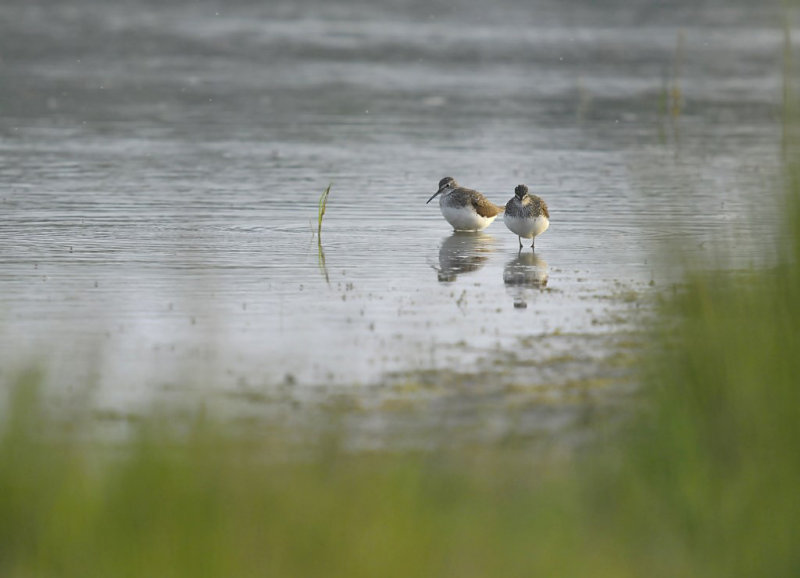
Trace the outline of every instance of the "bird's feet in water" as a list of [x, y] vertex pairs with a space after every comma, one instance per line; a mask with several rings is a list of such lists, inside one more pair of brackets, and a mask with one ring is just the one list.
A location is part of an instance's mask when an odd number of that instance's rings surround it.
[[[521, 237], [518, 237], [519, 245], [519, 250], [520, 254], [521, 252], [524, 247], [524, 246], [521, 240]], [[534, 252], [535, 250], [535, 239], [532, 239], [532, 242], [530, 247]]]

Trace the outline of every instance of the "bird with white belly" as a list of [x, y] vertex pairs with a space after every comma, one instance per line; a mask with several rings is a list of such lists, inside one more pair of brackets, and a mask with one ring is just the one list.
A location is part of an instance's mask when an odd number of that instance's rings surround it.
[[523, 246], [521, 238], [531, 239], [531, 248], [534, 249], [535, 238], [549, 228], [549, 214], [546, 202], [536, 195], [530, 194], [527, 186], [522, 184], [515, 187], [515, 196], [506, 204], [504, 218], [504, 222], [511, 232], [518, 234], [520, 250]]
[[498, 215], [503, 212], [503, 208], [491, 202], [480, 192], [459, 186], [453, 177], [445, 177], [439, 181], [439, 190], [429, 198], [426, 204], [440, 195], [439, 203], [442, 214], [455, 231], [479, 231], [484, 229], [493, 222]]

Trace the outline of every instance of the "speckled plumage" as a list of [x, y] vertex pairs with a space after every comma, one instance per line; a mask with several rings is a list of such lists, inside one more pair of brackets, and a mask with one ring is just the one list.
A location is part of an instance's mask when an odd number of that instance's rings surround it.
[[531, 246], [533, 249], [535, 238], [549, 228], [549, 212], [546, 203], [539, 197], [528, 192], [528, 186], [520, 185], [515, 188], [515, 195], [506, 205], [504, 219], [506, 226], [514, 233], [518, 235], [522, 247], [521, 238], [532, 238]]
[[503, 212], [503, 207], [496, 205], [490, 201], [481, 193], [475, 190], [462, 187], [451, 177], [446, 177], [439, 182], [439, 190], [427, 202], [440, 195], [440, 209], [446, 220], [458, 231], [479, 231], [491, 224], [498, 215]]

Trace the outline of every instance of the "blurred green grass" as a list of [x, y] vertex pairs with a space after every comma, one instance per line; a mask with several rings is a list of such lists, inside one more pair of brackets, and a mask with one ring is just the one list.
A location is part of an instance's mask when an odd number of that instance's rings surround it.
[[130, 436], [109, 446], [92, 439], [87, 418], [66, 418], [45, 401], [35, 372], [10, 379], [0, 433], [0, 576], [11, 578], [39, 576], [87, 577], [346, 576], [596, 576], [800, 576], [800, 216], [800, 162], [786, 154], [784, 264], [772, 270], [688, 273], [686, 283], [664, 305], [652, 356], [643, 362], [643, 395], [649, 400], [635, 424], [617, 438], [598, 442], [595, 453], [572, 461], [529, 461], [520, 448], [488, 447], [469, 452], [346, 452], [333, 438], [290, 460], [278, 451], [282, 440], [263, 435], [243, 436], [204, 416], [178, 429], [159, 413], [136, 423]]

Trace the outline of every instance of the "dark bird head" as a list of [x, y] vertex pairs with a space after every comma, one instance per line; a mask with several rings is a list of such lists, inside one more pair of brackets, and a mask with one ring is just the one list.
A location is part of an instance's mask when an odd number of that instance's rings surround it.
[[452, 177], [445, 177], [439, 181], [439, 188], [437, 192], [429, 198], [426, 204], [433, 200], [437, 196], [442, 193], [455, 188], [458, 186], [454, 178]]
[[452, 177], [443, 177], [439, 182], [439, 189], [445, 188], [444, 187], [449, 184], [452, 184], [452, 188], [457, 186], [455, 179]]
[[523, 184], [519, 184], [515, 189], [515, 196], [520, 200], [521, 200], [527, 195], [529, 191], [527, 186]]

